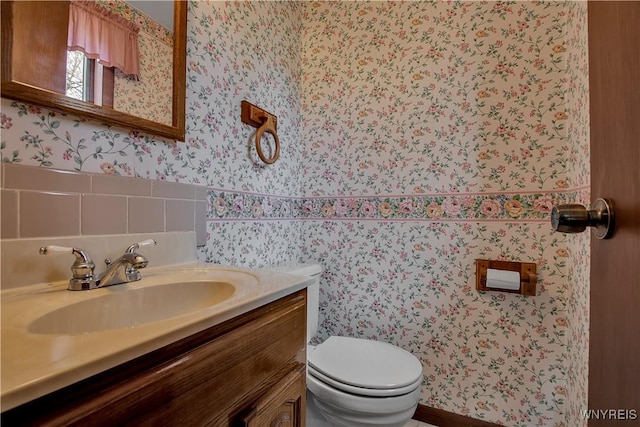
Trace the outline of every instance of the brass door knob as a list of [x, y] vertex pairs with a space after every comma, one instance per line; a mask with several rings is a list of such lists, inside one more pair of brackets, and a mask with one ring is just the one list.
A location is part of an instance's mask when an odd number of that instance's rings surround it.
[[578, 233], [583, 231], [588, 227], [593, 227], [592, 234], [599, 239], [605, 239], [609, 238], [613, 235], [614, 227], [614, 214], [613, 205], [611, 201], [607, 199], [599, 198], [593, 204], [592, 209], [588, 210], [584, 206], [577, 204], [569, 204], [554, 206], [551, 212], [551, 223], [553, 231], [568, 233]]

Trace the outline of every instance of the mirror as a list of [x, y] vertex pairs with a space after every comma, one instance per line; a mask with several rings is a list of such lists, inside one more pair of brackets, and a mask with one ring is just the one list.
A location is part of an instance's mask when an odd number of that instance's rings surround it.
[[[171, 117], [171, 123], [163, 123], [123, 112], [116, 109], [69, 97], [64, 94], [66, 82], [51, 76], [66, 75], [66, 37], [68, 22], [68, 2], [32, 1], [8, 1], [2, 0], [2, 71], [1, 94], [5, 97], [56, 109], [103, 122], [138, 130], [154, 135], [174, 140], [185, 141], [186, 35], [187, 7], [186, 0], [177, 0], [173, 2], [174, 13]], [[51, 40], [64, 40], [61, 47], [55, 47]], [[67, 9], [59, 7], [67, 4]]]

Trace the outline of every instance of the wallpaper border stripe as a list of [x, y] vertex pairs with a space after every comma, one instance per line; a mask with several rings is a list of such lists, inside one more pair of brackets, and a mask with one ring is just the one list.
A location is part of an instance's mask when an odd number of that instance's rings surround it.
[[579, 200], [587, 187], [569, 192], [538, 192], [457, 194], [393, 196], [382, 196], [292, 197], [273, 196], [246, 192], [209, 190], [207, 194], [207, 221], [258, 221], [281, 220], [324, 220], [341, 221], [356, 220], [379, 221], [422, 221], [465, 222], [486, 221], [541, 222], [546, 221], [553, 206]]

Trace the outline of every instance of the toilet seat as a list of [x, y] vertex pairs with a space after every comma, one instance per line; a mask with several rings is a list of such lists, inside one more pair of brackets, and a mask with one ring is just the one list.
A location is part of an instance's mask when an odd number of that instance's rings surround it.
[[332, 336], [323, 343], [317, 346], [313, 352], [308, 355], [308, 373], [322, 382], [345, 392], [362, 396], [379, 397], [387, 397], [398, 396], [409, 393], [420, 387], [422, 379], [422, 367], [418, 359], [410, 353], [394, 345], [378, 341], [348, 337]]
[[308, 375], [336, 389], [356, 395], [367, 397], [389, 397], [400, 396], [411, 392], [418, 388], [422, 381], [422, 377], [418, 378], [415, 382], [405, 387], [389, 389], [380, 389], [356, 387], [333, 379], [319, 372], [312, 367], [308, 365]]

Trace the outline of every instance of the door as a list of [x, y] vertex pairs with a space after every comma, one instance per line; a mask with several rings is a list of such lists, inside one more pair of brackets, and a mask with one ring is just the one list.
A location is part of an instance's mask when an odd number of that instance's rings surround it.
[[[591, 136], [591, 198], [607, 197], [613, 201], [616, 217], [616, 226], [613, 238], [606, 240], [591, 239], [591, 265], [589, 377], [589, 410], [609, 410], [605, 420], [591, 420], [588, 425], [640, 425], [640, 24], [640, 1], [609, 2], [589, 1], [588, 12]], [[620, 422], [626, 417], [628, 422]]]

